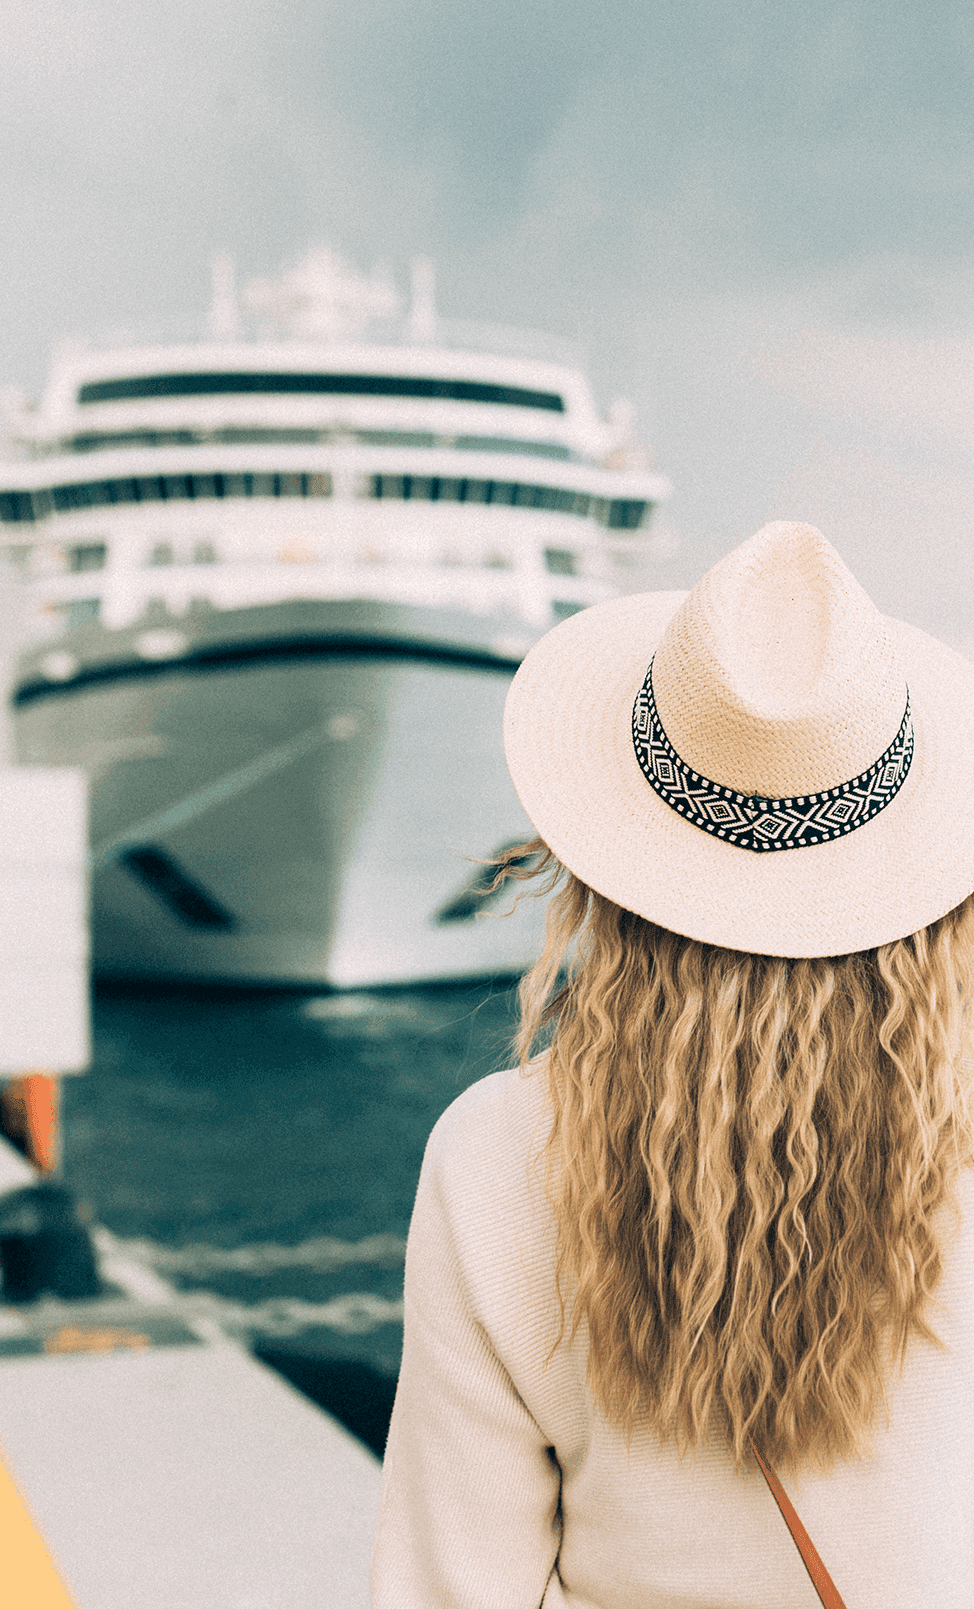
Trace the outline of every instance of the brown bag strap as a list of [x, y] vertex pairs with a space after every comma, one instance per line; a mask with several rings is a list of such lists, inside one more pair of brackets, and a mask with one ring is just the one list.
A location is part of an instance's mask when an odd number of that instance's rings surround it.
[[817, 1594], [825, 1609], [846, 1609], [842, 1599], [777, 1477], [764, 1461], [751, 1439], [752, 1449], [770, 1490], [787, 1525]]

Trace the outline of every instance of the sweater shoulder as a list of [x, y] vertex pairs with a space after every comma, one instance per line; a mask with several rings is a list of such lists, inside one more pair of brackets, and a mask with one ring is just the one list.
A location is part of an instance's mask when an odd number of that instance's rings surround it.
[[552, 1347], [550, 1306], [556, 1301], [553, 1277], [557, 1225], [546, 1193], [544, 1148], [551, 1129], [546, 1072], [543, 1064], [524, 1074], [515, 1067], [480, 1080], [458, 1096], [435, 1125], [427, 1145], [407, 1249], [407, 1285], [415, 1291], [434, 1267], [453, 1269], [451, 1276], [465, 1292], [464, 1302], [501, 1354], [510, 1359], [511, 1334], [536, 1334], [543, 1339], [542, 1356]]
[[459, 1244], [468, 1240], [480, 1247], [478, 1258], [492, 1236], [499, 1259], [513, 1242], [545, 1238], [551, 1212], [546, 1204], [544, 1151], [551, 1125], [545, 1064], [537, 1062], [525, 1075], [518, 1067], [493, 1074], [468, 1087], [444, 1112], [430, 1134], [423, 1163], [419, 1195], [431, 1193], [441, 1204]]
[[513, 1160], [521, 1165], [543, 1146], [547, 1136], [547, 1088], [543, 1064], [534, 1064], [526, 1073], [515, 1067], [497, 1072], [475, 1082], [462, 1092], [439, 1117], [428, 1138], [424, 1167], [462, 1167], [476, 1162], [478, 1173], [486, 1160], [504, 1170]]

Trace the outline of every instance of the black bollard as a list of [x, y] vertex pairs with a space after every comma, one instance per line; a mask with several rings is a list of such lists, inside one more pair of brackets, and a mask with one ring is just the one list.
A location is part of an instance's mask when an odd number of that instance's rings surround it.
[[62, 1186], [48, 1180], [11, 1192], [0, 1199], [0, 1271], [2, 1275], [1, 1299], [9, 1303], [31, 1302], [46, 1293], [64, 1300], [80, 1300], [99, 1296], [103, 1290], [89, 1231], [79, 1218], [72, 1194]]

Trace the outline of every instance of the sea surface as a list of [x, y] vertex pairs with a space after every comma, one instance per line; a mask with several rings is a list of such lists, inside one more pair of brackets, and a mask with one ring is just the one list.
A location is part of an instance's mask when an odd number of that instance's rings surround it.
[[[88, 1073], [62, 1080], [63, 1178], [85, 1211], [120, 1239], [127, 1254], [172, 1282], [185, 1315], [210, 1315], [338, 1415], [328, 1392], [384, 1398], [387, 1413], [401, 1357], [403, 1260], [407, 1230], [426, 1140], [440, 1113], [471, 1083], [511, 1063], [517, 986], [508, 981], [388, 992], [310, 995], [100, 985], [93, 1001], [94, 1054]], [[383, 1426], [363, 1432], [381, 1450]]]

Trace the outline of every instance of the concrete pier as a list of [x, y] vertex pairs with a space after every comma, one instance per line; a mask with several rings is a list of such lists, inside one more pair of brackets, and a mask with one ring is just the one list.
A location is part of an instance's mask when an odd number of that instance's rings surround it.
[[[40, 1576], [22, 1601], [40, 1609], [249, 1609], [367, 1609], [369, 1565], [379, 1492], [380, 1463], [364, 1445], [213, 1325], [187, 1322], [172, 1310], [170, 1287], [145, 1271], [103, 1256], [101, 1270], [108, 1294], [86, 1303], [44, 1300], [19, 1308], [0, 1305], [0, 1457], [35, 1531], [31, 1541], [0, 1470], [0, 1536], [6, 1535], [4, 1575], [10, 1581], [16, 1546], [18, 1568], [39, 1570], [37, 1538], [64, 1588], [60, 1601]], [[0, 1141], [0, 1160], [11, 1175], [21, 1173]]]

